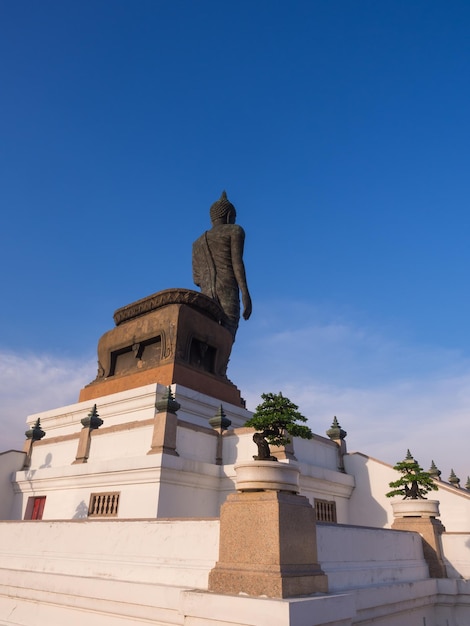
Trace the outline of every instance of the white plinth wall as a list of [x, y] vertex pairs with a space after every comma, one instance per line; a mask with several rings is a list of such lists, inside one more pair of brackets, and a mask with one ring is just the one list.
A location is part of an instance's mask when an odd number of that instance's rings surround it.
[[[470, 510], [470, 497], [463, 491], [444, 486], [438, 490], [441, 518], [448, 532], [441, 536], [449, 579], [430, 579], [419, 534], [388, 529], [393, 517], [391, 504], [383, 495], [394, 475], [390, 467], [363, 455], [345, 455], [346, 473], [340, 470], [337, 444], [317, 434], [312, 441], [294, 440], [294, 460], [279, 453], [280, 463], [295, 467], [295, 485], [273, 487], [306, 496], [312, 505], [319, 500], [334, 508], [337, 524], [317, 523], [318, 562], [328, 578], [328, 593], [280, 600], [208, 592], [208, 578], [218, 559], [220, 506], [235, 489], [236, 466], [242, 469], [242, 480], [251, 481], [247, 468], [256, 452], [251, 430], [242, 426], [251, 413], [240, 407], [224, 405], [223, 409], [233, 426], [221, 434], [208, 424], [220, 407], [219, 401], [175, 384], [171, 390], [182, 407], [178, 410], [174, 453], [150, 454], [156, 403], [166, 389], [154, 384], [31, 416], [27, 422], [32, 425], [39, 416], [46, 437], [34, 443], [30, 466], [23, 470], [24, 454], [13, 452], [0, 455], [2, 494], [0, 532], [0, 624], [4, 626], [81, 625], [102, 626], [129, 626], [139, 624], [197, 626], [343, 626], [355, 624], [386, 626], [469, 626], [470, 618], [469, 556], [470, 524], [466, 524]], [[103, 425], [91, 433], [88, 462], [75, 463], [82, 424], [95, 401]], [[119, 494], [119, 504], [113, 517], [89, 517], [91, 495], [104, 492]], [[23, 521], [32, 498], [46, 498], [41, 521]], [[274, 485], [277, 481], [275, 467], [268, 469]]]

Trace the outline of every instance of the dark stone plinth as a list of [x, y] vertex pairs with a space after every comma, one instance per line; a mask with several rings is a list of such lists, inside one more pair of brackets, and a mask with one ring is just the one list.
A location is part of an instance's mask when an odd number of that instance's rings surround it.
[[226, 321], [226, 317], [218, 303], [212, 299], [200, 293], [193, 290], [175, 288], [161, 291], [120, 308], [116, 310], [113, 316], [116, 326], [171, 304], [186, 304], [197, 310], [220, 324]]
[[227, 379], [226, 372], [234, 337], [222, 324], [225, 316], [218, 304], [203, 294], [187, 289], [168, 289], [118, 309], [114, 315], [116, 327], [103, 335], [98, 342], [98, 373], [96, 379], [80, 392], [80, 401], [118, 392], [156, 382], [166, 386], [177, 383], [232, 404], [243, 405], [238, 389]]

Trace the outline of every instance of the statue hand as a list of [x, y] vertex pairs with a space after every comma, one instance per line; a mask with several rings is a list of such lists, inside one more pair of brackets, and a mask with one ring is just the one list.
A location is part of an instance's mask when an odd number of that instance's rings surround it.
[[244, 320], [248, 320], [251, 315], [252, 311], [252, 305], [251, 298], [248, 293], [242, 297], [242, 299], [244, 308], [243, 315]]

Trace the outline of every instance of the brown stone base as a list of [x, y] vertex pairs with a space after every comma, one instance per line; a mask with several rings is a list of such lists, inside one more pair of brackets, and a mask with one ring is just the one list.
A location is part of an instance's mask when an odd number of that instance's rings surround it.
[[244, 406], [239, 389], [229, 381], [225, 381], [209, 374], [178, 363], [171, 363], [131, 374], [106, 378], [91, 383], [80, 390], [79, 402], [95, 399], [99, 397], [132, 389], [149, 384], [156, 383], [166, 386], [176, 383], [228, 403], [238, 406]]
[[98, 343], [98, 377], [80, 391], [79, 401], [85, 401], [154, 383], [168, 386], [175, 383], [213, 397], [223, 402], [244, 407], [239, 390], [227, 379], [226, 372], [234, 337], [224, 323], [225, 315], [218, 304], [201, 293], [184, 289], [168, 289], [118, 309], [114, 316], [116, 327], [103, 334]]
[[237, 594], [241, 592], [253, 596], [266, 596], [276, 598], [285, 598], [309, 595], [319, 592], [327, 593], [327, 578], [321, 570], [306, 572], [303, 577], [298, 572], [290, 573], [280, 568], [273, 567], [271, 571], [253, 571], [228, 569], [224, 571], [224, 567], [218, 565], [216, 569], [212, 570], [209, 580], [209, 590], [224, 594]]
[[327, 591], [327, 578], [317, 562], [315, 512], [305, 497], [276, 491], [261, 492], [246, 492], [229, 495], [221, 510], [219, 560], [209, 576], [209, 590], [219, 593], [233, 594], [244, 593], [253, 596], [265, 596], [277, 598], [293, 597]]
[[416, 532], [421, 535], [423, 543], [423, 554], [429, 568], [429, 573], [431, 578], [443, 578], [447, 577], [445, 564], [443, 559], [440, 535], [446, 531], [440, 520], [430, 517], [400, 517], [395, 519], [391, 527], [395, 530], [402, 530]]

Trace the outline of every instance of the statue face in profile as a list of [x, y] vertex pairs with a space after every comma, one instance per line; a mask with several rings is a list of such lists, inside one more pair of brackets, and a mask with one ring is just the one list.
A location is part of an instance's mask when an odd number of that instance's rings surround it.
[[249, 319], [252, 310], [251, 299], [247, 285], [243, 256], [245, 233], [241, 226], [236, 225], [236, 210], [224, 191], [219, 199], [210, 207], [210, 216], [212, 224], [212, 228], [204, 233], [194, 242], [192, 255], [193, 277], [195, 284], [201, 288], [201, 292], [216, 301], [221, 306], [228, 320], [226, 326], [235, 338], [240, 316], [240, 291], [242, 295], [244, 319]]

